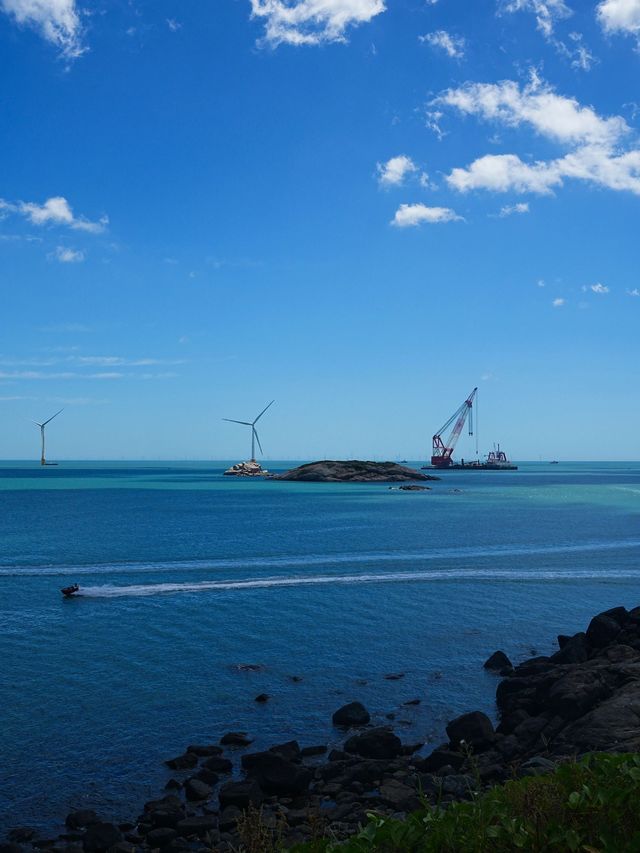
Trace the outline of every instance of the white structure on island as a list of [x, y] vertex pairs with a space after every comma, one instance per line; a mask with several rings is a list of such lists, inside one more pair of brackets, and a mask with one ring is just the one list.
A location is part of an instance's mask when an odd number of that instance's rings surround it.
[[41, 457], [40, 464], [44, 466], [48, 464], [45, 458], [45, 426], [49, 423], [63, 411], [63, 409], [61, 409], [43, 423], [33, 421], [40, 428], [41, 434]]
[[262, 416], [270, 407], [275, 402], [273, 399], [260, 413], [254, 420], [253, 422], [247, 422], [231, 419], [223, 418], [224, 421], [244, 425], [250, 426], [251, 430], [251, 457], [250, 462], [255, 463], [256, 462], [255, 455], [255, 443], [257, 443], [261, 453], [264, 452], [260, 442], [255, 426], [258, 421]]

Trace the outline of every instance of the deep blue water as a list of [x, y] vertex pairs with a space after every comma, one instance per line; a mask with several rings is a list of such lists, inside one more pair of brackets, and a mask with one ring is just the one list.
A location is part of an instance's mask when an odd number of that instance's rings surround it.
[[[555, 634], [582, 629], [595, 612], [619, 604], [640, 604], [640, 463], [524, 464], [518, 472], [448, 472], [430, 493], [403, 493], [383, 485], [309, 484], [239, 481], [222, 478], [223, 463], [183, 464], [66, 463], [47, 470], [24, 462], [0, 466], [0, 828], [26, 823], [53, 831], [71, 807], [90, 806], [109, 818], [132, 817], [145, 799], [158, 793], [169, 776], [161, 762], [191, 742], [216, 740], [228, 729], [246, 729], [256, 738], [256, 747], [295, 737], [305, 744], [338, 740], [330, 725], [331, 713], [347, 700], [361, 699], [379, 720], [392, 711], [406, 741], [441, 742], [447, 719], [477, 707], [494, 714], [495, 678], [482, 671], [482, 661], [498, 647], [515, 659], [552, 650]], [[62, 601], [58, 588], [77, 580], [86, 594], [77, 600]], [[264, 664], [264, 672], [237, 672], [240, 663]], [[264, 707], [253, 700], [263, 691], [273, 697]], [[406, 672], [404, 679], [388, 682], [385, 673]], [[423, 704], [407, 708], [401, 703], [419, 696]]]

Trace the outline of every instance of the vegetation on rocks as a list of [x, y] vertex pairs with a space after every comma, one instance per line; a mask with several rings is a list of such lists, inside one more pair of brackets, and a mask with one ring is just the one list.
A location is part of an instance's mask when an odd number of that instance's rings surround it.
[[442, 806], [425, 803], [422, 808], [401, 820], [371, 814], [368, 823], [357, 835], [342, 843], [325, 838], [294, 847], [296, 853], [435, 853], [511, 853], [518, 850], [533, 853], [622, 853], [640, 850], [640, 811], [637, 806], [640, 793], [640, 754], [594, 754], [579, 761], [563, 764], [554, 773], [527, 777], [498, 786], [486, 793], [472, 796], [471, 800]]

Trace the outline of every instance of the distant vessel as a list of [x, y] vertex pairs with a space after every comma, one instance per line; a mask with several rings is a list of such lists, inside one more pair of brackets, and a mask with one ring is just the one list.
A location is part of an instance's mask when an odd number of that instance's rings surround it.
[[[475, 460], [467, 463], [463, 458], [459, 463], [453, 462], [453, 453], [458, 440], [467, 420], [469, 424], [469, 435], [474, 435], [473, 422], [473, 408], [478, 389], [477, 386], [432, 438], [432, 449], [431, 464], [422, 466], [422, 470], [491, 470], [496, 471], [517, 470], [517, 466], [513, 465], [508, 459], [505, 452], [501, 450], [499, 444], [487, 455], [486, 461]], [[446, 432], [453, 423], [453, 428], [445, 443], [441, 435]], [[476, 436], [476, 456], [478, 453], [477, 434]]]
[[554, 465], [556, 465], [560, 463], [556, 460], [553, 460], [548, 463]]
[[78, 584], [75, 583], [70, 586], [61, 589], [61, 592], [64, 598], [70, 598], [74, 597], [78, 593], [80, 588]]

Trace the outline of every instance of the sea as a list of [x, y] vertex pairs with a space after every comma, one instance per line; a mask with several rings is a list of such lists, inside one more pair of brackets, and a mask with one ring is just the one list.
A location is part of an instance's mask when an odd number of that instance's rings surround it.
[[[496, 677], [482, 669], [483, 660], [500, 648], [515, 662], [556, 650], [556, 634], [583, 631], [593, 614], [616, 605], [640, 605], [640, 463], [521, 463], [515, 472], [450, 471], [425, 492], [404, 492], [384, 484], [318, 484], [224, 478], [222, 462], [66, 462], [45, 469], [34, 463], [0, 462], [0, 831], [27, 824], [43, 834], [59, 832], [70, 809], [93, 808], [106, 819], [123, 820], [136, 816], [145, 800], [159, 795], [171, 773], [162, 763], [192, 743], [215, 743], [227, 731], [247, 731], [258, 749], [295, 738], [302, 746], [340, 743], [330, 717], [344, 702], [362, 700], [376, 722], [392, 723], [406, 743], [424, 743], [425, 753], [444, 740], [447, 720], [478, 708], [495, 718]], [[78, 582], [82, 596], [64, 601], [59, 588]], [[285, 470], [296, 462], [269, 462], [271, 470]], [[263, 704], [254, 700], [261, 692], [271, 697]]]

